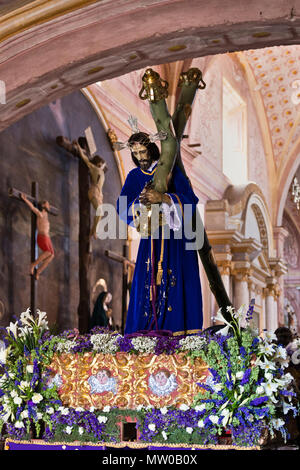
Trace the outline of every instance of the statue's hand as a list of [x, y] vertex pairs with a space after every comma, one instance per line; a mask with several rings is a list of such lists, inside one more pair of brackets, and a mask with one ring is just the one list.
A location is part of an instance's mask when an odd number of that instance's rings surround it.
[[149, 204], [154, 204], [161, 203], [162, 201], [162, 194], [159, 192], [153, 189], [146, 189], [144, 193], [144, 189], [142, 193], [141, 192], [140, 201], [141, 203], [146, 205]]

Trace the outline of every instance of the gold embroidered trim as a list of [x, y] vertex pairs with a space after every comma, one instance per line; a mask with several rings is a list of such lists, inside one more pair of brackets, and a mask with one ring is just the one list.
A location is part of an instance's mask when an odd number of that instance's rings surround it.
[[195, 444], [179, 443], [173, 444], [153, 442], [143, 443], [140, 442], [124, 441], [118, 443], [108, 442], [99, 442], [97, 443], [76, 441], [70, 442], [48, 442], [41, 440], [35, 439], [28, 441], [16, 440], [7, 438], [5, 442], [5, 450], [9, 450], [9, 443], [23, 444], [32, 444], [50, 446], [60, 445], [73, 446], [90, 446], [97, 447], [99, 446], [104, 447], [104, 446], [112, 448], [123, 448], [127, 447], [131, 449], [139, 448], [158, 447], [178, 448], [178, 447], [191, 449], [201, 449], [224, 450], [261, 450], [260, 446], [245, 447], [241, 446], [227, 445], [207, 445]]

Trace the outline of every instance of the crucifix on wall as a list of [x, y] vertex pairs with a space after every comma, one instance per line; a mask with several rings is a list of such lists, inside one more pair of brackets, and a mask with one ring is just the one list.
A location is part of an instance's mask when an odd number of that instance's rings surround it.
[[[67, 138], [59, 135], [56, 139], [57, 144], [79, 159], [78, 172], [79, 202], [79, 303], [78, 309], [79, 325], [79, 330], [84, 333], [88, 331], [90, 314], [90, 281], [89, 270], [91, 262], [91, 244], [92, 238], [97, 238], [96, 232], [98, 223], [102, 216], [102, 212], [103, 194], [102, 190], [107, 169], [106, 162], [98, 155], [94, 155], [97, 151], [91, 128], [90, 127], [85, 130], [85, 137], [80, 137], [76, 140], [72, 142]], [[91, 225], [90, 208], [91, 203], [95, 211], [93, 222]]]
[[[32, 213], [31, 220], [31, 264], [30, 268], [31, 280], [30, 309], [33, 314], [36, 308], [37, 288], [37, 281], [42, 273], [54, 258], [54, 251], [50, 237], [50, 225], [48, 217], [48, 214], [57, 216], [58, 212], [58, 209], [50, 204], [49, 201], [39, 201], [38, 182], [32, 182], [31, 196], [15, 188], [9, 188], [8, 192], [9, 196], [25, 203], [30, 208]], [[38, 247], [41, 251], [41, 253], [38, 257]]]

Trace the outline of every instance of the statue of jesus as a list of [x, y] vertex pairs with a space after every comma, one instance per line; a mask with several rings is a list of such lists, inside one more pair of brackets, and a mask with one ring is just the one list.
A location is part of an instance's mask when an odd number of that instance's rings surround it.
[[[37, 218], [37, 229], [38, 233], [37, 238], [37, 243], [42, 252], [38, 258], [31, 263], [30, 274], [35, 276], [35, 279], [38, 280], [40, 275], [54, 258], [54, 251], [50, 237], [50, 225], [48, 215], [50, 209], [50, 205], [48, 201], [43, 201], [39, 203], [39, 207], [37, 208], [31, 203], [23, 193], [21, 193], [21, 198], [27, 205], [36, 216]], [[35, 271], [35, 266], [39, 266], [37, 270]]]

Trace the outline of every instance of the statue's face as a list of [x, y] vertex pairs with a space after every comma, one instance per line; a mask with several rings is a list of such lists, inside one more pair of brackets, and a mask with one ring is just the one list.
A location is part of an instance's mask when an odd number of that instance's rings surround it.
[[147, 147], [139, 143], [136, 143], [132, 144], [131, 149], [133, 155], [139, 162], [140, 167], [141, 169], [146, 170], [151, 166], [152, 161], [147, 149]]
[[156, 383], [160, 386], [164, 386], [167, 382], [168, 379], [166, 375], [163, 371], [159, 372], [155, 375], [155, 377]]
[[48, 201], [45, 201], [42, 206], [42, 208], [45, 208], [48, 212], [50, 209], [50, 205]]

